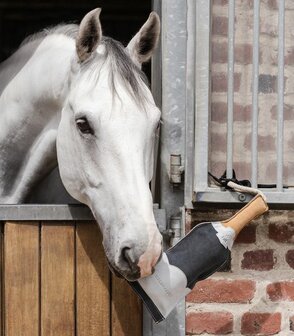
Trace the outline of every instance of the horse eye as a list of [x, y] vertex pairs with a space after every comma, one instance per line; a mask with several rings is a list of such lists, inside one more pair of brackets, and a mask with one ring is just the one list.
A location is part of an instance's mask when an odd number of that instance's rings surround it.
[[89, 124], [87, 119], [85, 118], [80, 118], [76, 120], [76, 124], [79, 129], [82, 132], [80, 133], [87, 134], [93, 134], [93, 131]]

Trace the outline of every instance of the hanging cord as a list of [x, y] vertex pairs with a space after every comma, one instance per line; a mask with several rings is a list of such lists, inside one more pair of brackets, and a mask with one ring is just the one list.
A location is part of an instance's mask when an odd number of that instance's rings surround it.
[[231, 181], [239, 185], [248, 186], [246, 187], [251, 187], [251, 182], [248, 180], [239, 180], [236, 178], [236, 174], [234, 169], [233, 171], [232, 178], [227, 178], [226, 175], [226, 170], [220, 178], [218, 178], [209, 172], [208, 173], [208, 174], [216, 183], [222, 187], [227, 188], [227, 184]]
[[236, 178], [236, 174], [234, 170], [233, 171], [233, 177], [231, 178], [226, 178], [226, 170], [224, 173], [220, 178], [218, 178], [209, 172], [208, 173], [208, 174], [217, 184], [226, 189], [231, 190], [232, 190], [244, 193], [248, 193], [254, 195], [255, 195], [259, 194], [264, 200], [266, 203], [266, 197], [263, 192], [262, 193], [259, 189], [253, 188], [252, 189], [251, 184], [249, 180], [239, 180]]
[[266, 197], [263, 192], [258, 189], [250, 187], [249, 187], [235, 183], [236, 182], [229, 181], [227, 184], [227, 186], [236, 191], [244, 193], [248, 193], [254, 195], [260, 195], [266, 203]]
[[[233, 169], [233, 176], [231, 179], [227, 179], [226, 176], [226, 170], [224, 173], [220, 178], [218, 178], [209, 172], [208, 173], [208, 174], [216, 183], [225, 188], [226, 188], [228, 182], [231, 181], [232, 181], [238, 184], [246, 186], [251, 187], [251, 182], [248, 180], [238, 180], [237, 181], [235, 172]], [[258, 183], [257, 188], [268, 189], [273, 189], [277, 187], [277, 185], [275, 184], [259, 184]], [[283, 189], [287, 189], [294, 186], [287, 185], [283, 185]]]

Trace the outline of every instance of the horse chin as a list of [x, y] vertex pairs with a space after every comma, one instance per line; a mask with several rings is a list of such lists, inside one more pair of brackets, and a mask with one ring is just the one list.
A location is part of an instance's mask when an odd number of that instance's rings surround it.
[[113, 267], [109, 261], [108, 262], [108, 266], [110, 270], [116, 277], [123, 278], [123, 276]]
[[131, 272], [124, 272], [124, 273], [123, 277], [127, 280], [131, 282], [140, 279], [141, 275], [140, 277], [140, 269], [138, 269], [138, 271], [130, 273]]
[[134, 273], [134, 271], [126, 270], [118, 270], [117, 267], [112, 264], [107, 260], [109, 269], [115, 276], [119, 278], [123, 278], [128, 281], [135, 281], [139, 279], [140, 277], [140, 271], [139, 267]]

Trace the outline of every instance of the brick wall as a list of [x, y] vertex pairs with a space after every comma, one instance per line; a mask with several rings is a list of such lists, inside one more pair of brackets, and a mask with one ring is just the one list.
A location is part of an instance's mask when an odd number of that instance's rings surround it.
[[[260, 59], [259, 76], [259, 133], [258, 146], [259, 154], [258, 175], [259, 183], [275, 183], [276, 169], [277, 85], [278, 23], [278, 0], [260, 0], [260, 48], [259, 55]], [[237, 172], [237, 177], [250, 179], [251, 145], [251, 118], [252, 96], [252, 51], [253, 29], [253, 0], [236, 0], [235, 23], [235, 65], [234, 106], [234, 167]], [[217, 175], [222, 174], [225, 169], [227, 94], [227, 56], [228, 0], [213, 0], [212, 13], [212, 68], [211, 127], [210, 149], [211, 153], [210, 170]], [[285, 157], [284, 168], [285, 179], [284, 183], [294, 185], [294, 157], [293, 153], [294, 145], [294, 17], [294, 0], [286, 0], [285, 59], [285, 144], [284, 153]]]
[[[198, 283], [187, 299], [186, 335], [294, 335], [294, 211], [277, 211], [272, 211], [243, 230], [232, 251], [231, 269], [226, 272], [219, 272], [209, 279]], [[260, 45], [259, 90], [258, 183], [275, 183], [276, 169], [277, 88], [278, 20], [278, 0], [260, 0]], [[234, 168], [239, 179], [250, 179], [251, 149], [252, 74], [253, 6], [253, 0], [236, 0], [235, 25], [234, 122]], [[212, 29], [211, 48], [212, 52], [210, 146], [210, 171], [218, 176], [222, 174], [226, 166], [227, 67], [227, 58], [228, 0], [212, 0]], [[284, 132], [285, 136], [284, 147], [284, 184], [294, 185], [294, 27], [294, 0], [286, 0], [285, 59], [285, 93]], [[201, 221], [226, 219], [233, 214], [233, 210], [204, 211], [196, 210], [192, 212], [187, 230]]]
[[[232, 250], [232, 257], [230, 270], [226, 272], [219, 272], [208, 279], [198, 283], [194, 289], [187, 297], [186, 335], [272, 335], [276, 334], [287, 336], [294, 335], [294, 211], [271, 210], [268, 214], [253, 222], [241, 232]], [[203, 211], [197, 210], [192, 213], [191, 220], [187, 222], [192, 227], [198, 223], [205, 221], [226, 219], [233, 215], [234, 210]]]

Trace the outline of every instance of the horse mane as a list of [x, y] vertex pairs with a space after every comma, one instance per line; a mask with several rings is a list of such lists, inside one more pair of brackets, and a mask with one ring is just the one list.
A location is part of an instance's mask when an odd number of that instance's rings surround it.
[[40, 31], [30, 35], [25, 38], [20, 45], [19, 49], [20, 48], [28, 44], [36, 41], [40, 41], [40, 42], [48, 36], [54, 34], [61, 34], [71, 38], [75, 39], [76, 36], [78, 32], [79, 26], [76, 24], [60, 24], [55, 26], [45, 28]]
[[[126, 51], [124, 46], [119, 42], [109, 37], [103, 36], [101, 43], [105, 48], [105, 61], [110, 61], [110, 86], [113, 92], [118, 96], [115, 83], [115, 79], [117, 76], [126, 84], [125, 86], [138, 104], [142, 106], [142, 102], [146, 100], [146, 97], [143, 90], [143, 83], [149, 86], [149, 83], [147, 78], [143, 71], [135, 65]], [[47, 28], [29, 36], [21, 43], [20, 48], [30, 43], [38, 41], [40, 42], [50, 35], [57, 34], [61, 34], [71, 38], [75, 39], [79, 30], [79, 26], [75, 24], [59, 24], [59, 25]], [[99, 76], [100, 68], [96, 66], [98, 63], [98, 55], [94, 55], [94, 57], [90, 57], [81, 68], [90, 69], [98, 74], [97, 79]]]

